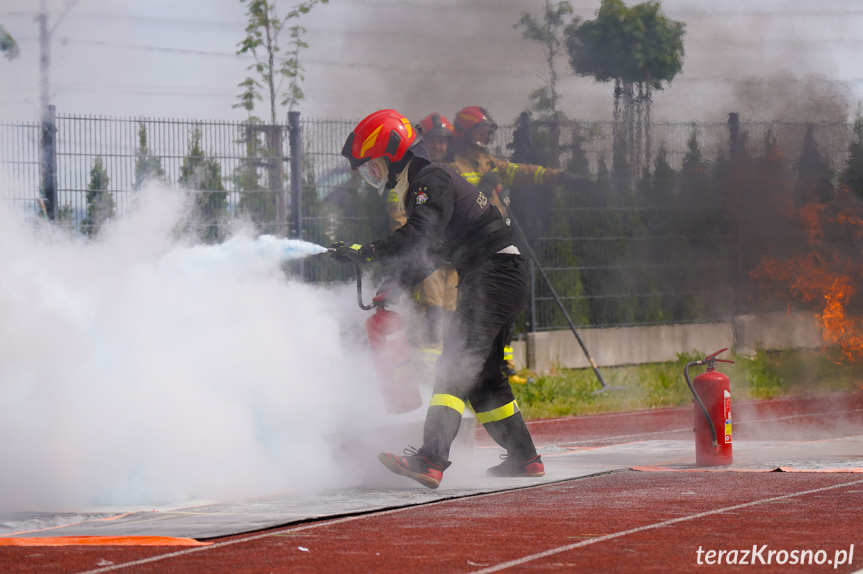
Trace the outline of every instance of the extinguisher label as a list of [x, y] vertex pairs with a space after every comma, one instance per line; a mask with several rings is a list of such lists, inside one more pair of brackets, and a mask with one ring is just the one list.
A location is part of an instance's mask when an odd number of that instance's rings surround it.
[[725, 432], [725, 444], [730, 444], [732, 441], [732, 428], [731, 409], [730, 392], [726, 390], [723, 390], [724, 396]]

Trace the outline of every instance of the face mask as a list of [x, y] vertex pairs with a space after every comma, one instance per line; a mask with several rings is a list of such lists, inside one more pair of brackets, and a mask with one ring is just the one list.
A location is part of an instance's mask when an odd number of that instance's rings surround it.
[[384, 157], [378, 157], [359, 166], [358, 171], [363, 179], [372, 187], [378, 191], [381, 196], [387, 182], [389, 169], [388, 163]]

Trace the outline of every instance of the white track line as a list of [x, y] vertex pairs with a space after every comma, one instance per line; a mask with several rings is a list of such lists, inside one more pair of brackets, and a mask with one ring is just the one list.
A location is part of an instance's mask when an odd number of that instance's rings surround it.
[[[855, 481], [774, 497], [700, 513], [685, 517], [678, 518], [603, 536], [542, 552], [473, 572], [472, 574], [484, 574], [503, 570], [535, 560], [585, 546], [639, 532], [663, 527], [703, 517], [780, 500], [846, 487], [863, 483], [863, 479]], [[398, 508], [312, 523], [291, 528], [286, 528], [223, 542], [183, 550], [82, 572], [79, 574], [100, 574], [163, 560], [261, 539], [333, 525], [415, 509], [419, 506], [430, 506], [448, 503], [458, 499], [447, 499], [435, 502]], [[473, 496], [475, 498], [508, 494], [513, 491], [501, 491]], [[518, 490], [528, 490], [549, 486], [544, 484]]]
[[[211, 544], [207, 546], [201, 546], [129, 562], [86, 571], [79, 574], [95, 574], [117, 570], [171, 558], [232, 545], [284, 534], [288, 532], [297, 532], [334, 524], [339, 524], [368, 517], [369, 514], [359, 515], [310, 524], [288, 529], [282, 529], [275, 532], [271, 531], [260, 534], [228, 541]], [[397, 509], [374, 513], [374, 516], [406, 510], [414, 507], [405, 507]]]
[[[337, 519], [329, 520], [288, 529], [282, 529], [275, 532], [269, 531], [258, 535], [184, 550], [127, 563], [86, 571], [80, 574], [94, 574], [112, 571], [169, 558], [264, 538], [289, 532], [293, 532], [342, 523], [364, 518], [371, 514], [364, 514]], [[523, 558], [518, 561], [503, 564], [479, 571], [473, 574], [493, 572], [536, 559], [583, 546], [644, 530], [661, 527], [675, 523], [762, 503], [844, 486], [844, 484], [754, 502], [664, 522], [631, 530], [613, 534]], [[598, 440], [629, 438], [649, 435], [691, 431], [691, 427], [686, 428], [618, 436]], [[746, 422], [769, 422], [809, 416], [809, 415], [792, 415], [775, 419], [767, 419], [748, 421]], [[416, 505], [372, 513], [376, 516], [408, 510], [417, 506]], [[863, 409], [856, 410], [817, 414], [842, 414], [859, 412]], [[447, 499], [431, 503], [425, 505], [445, 503], [454, 499]], [[582, 443], [596, 442], [594, 440], [566, 443], [574, 445]], [[502, 493], [496, 492], [478, 496], [490, 496]], [[529, 421], [529, 425], [548, 421]], [[846, 484], [855, 484], [863, 482], [862, 480]], [[612, 416], [626, 413], [613, 413]]]
[[[275, 531], [271, 530], [250, 536], [222, 542], [214, 543], [207, 546], [200, 546], [129, 562], [86, 571], [79, 574], [97, 574], [158, 561], [163, 559], [175, 557], [275, 536], [339, 524], [370, 517], [374, 517], [402, 512], [422, 507], [426, 507], [449, 503], [467, 498], [479, 498], [512, 493], [515, 489], [519, 491], [535, 489], [557, 483], [553, 482], [509, 490], [498, 491], [463, 497], [446, 498], [442, 500], [377, 511], [370, 511], [362, 514], [333, 519], [323, 517], [312, 523], [293, 527], [281, 528]], [[576, 478], [579, 480], [604, 476], [611, 472], [600, 472], [602, 473]]]
[[599, 537], [548, 550], [479, 570], [473, 571], [472, 574], [488, 574], [523, 565], [536, 560], [594, 544], [640, 532], [662, 528], [679, 523], [718, 514], [790, 498], [827, 491], [863, 483], [863, 479], [855, 481], [769, 498], [699, 513], [692, 515], [668, 520]]

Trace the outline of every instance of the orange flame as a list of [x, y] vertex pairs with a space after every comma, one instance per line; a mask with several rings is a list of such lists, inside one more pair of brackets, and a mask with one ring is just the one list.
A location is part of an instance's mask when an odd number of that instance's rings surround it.
[[856, 292], [851, 278], [847, 272], [850, 267], [850, 261], [838, 262], [825, 260], [820, 253], [813, 251], [807, 256], [783, 260], [766, 258], [752, 273], [753, 277], [778, 282], [788, 290], [783, 293], [782, 288], [776, 291], [776, 296], [807, 302], [824, 303], [820, 313], [816, 313], [816, 318], [822, 330], [822, 336], [826, 344], [838, 346], [844, 358], [852, 362], [863, 358], [863, 321], [858, 317], [851, 316], [848, 311], [848, 303]]
[[863, 278], [863, 254], [837, 248], [825, 235], [833, 237], [839, 234], [855, 241], [863, 239], [863, 218], [860, 214], [859, 206], [841, 208], [834, 204], [809, 203], [797, 211], [796, 216], [808, 240], [811, 251], [807, 255], [782, 259], [765, 257], [751, 275], [773, 288], [776, 297], [789, 301], [794, 300], [815, 306], [817, 319], [825, 345], [837, 346], [844, 360], [851, 362], [863, 359], [863, 317], [855, 316], [849, 307]]
[[823, 331], [823, 336], [826, 342], [839, 345], [843, 355], [848, 361], [855, 361], [863, 357], [863, 333], [860, 326], [860, 318], [850, 318], [846, 310], [848, 302], [855, 292], [849, 277], [838, 277], [824, 296], [826, 304], [820, 320]]

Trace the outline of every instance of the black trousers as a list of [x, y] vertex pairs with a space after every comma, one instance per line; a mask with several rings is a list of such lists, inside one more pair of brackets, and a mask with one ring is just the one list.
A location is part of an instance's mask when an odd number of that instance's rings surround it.
[[[448, 459], [450, 447], [458, 431], [462, 414], [458, 408], [459, 401], [469, 402], [478, 416], [515, 402], [508, 379], [501, 371], [504, 347], [509, 338], [514, 320], [528, 300], [530, 287], [528, 266], [521, 255], [495, 254], [488, 264], [463, 276], [459, 288], [459, 302], [443, 338], [443, 350], [436, 364], [436, 380], [432, 402], [427, 413], [424, 430], [424, 445], [419, 451], [435, 464], [444, 464]], [[537, 455], [521, 413], [516, 411], [497, 420], [482, 423], [490, 434], [512, 456], [525, 460]], [[442, 397], [447, 404], [435, 404], [435, 397]]]

